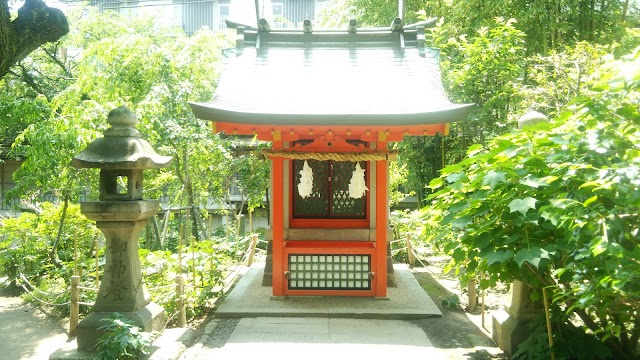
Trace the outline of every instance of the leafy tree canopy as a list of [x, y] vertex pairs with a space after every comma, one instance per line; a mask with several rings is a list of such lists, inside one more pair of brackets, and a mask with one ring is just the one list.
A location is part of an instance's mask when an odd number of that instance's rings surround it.
[[554, 292], [553, 303], [579, 316], [587, 327], [611, 348], [617, 358], [636, 358], [640, 335], [640, 321], [637, 310], [640, 306], [640, 212], [640, 137], [640, 115], [637, 103], [640, 93], [640, 49], [620, 60], [610, 60], [594, 73], [587, 90], [550, 123], [543, 123], [497, 136], [485, 145], [470, 146], [465, 160], [444, 168], [440, 177], [431, 182], [430, 187], [436, 191], [430, 198], [432, 206], [424, 209], [425, 220], [438, 221], [439, 226], [426, 233], [452, 257], [451, 268], [466, 268], [465, 279], [486, 274], [479, 286], [486, 288], [502, 281], [521, 280], [538, 288], [547, 287]]
[[[3, 87], [8, 94], [14, 91], [23, 97], [6, 105], [2, 112], [17, 120], [6, 131], [6, 138], [20, 132], [13, 147], [14, 153], [23, 155], [27, 159], [16, 174], [17, 185], [13, 191], [15, 197], [35, 199], [49, 192], [60, 198], [75, 199], [80, 192], [83, 182], [69, 166], [70, 160], [90, 141], [99, 136], [106, 127], [106, 114], [115, 107], [125, 104], [137, 113], [144, 136], [162, 152], [175, 156], [173, 172], [161, 173], [159, 183], [152, 177], [148, 182], [150, 196], [156, 196], [164, 192], [175, 193], [185, 190], [190, 198], [206, 195], [211, 181], [199, 170], [216, 164], [216, 138], [209, 130], [207, 124], [194, 118], [186, 101], [203, 101], [210, 97], [215, 86], [223, 47], [230, 45], [223, 35], [204, 30], [191, 37], [185, 36], [180, 30], [156, 27], [151, 19], [127, 20], [114, 13], [99, 13], [94, 8], [83, 8], [69, 15], [76, 20], [70, 34], [55, 47], [68, 49], [64, 52], [48, 48], [42, 49], [26, 60], [36, 65], [37, 71], [28, 72], [29, 78], [17, 73], [6, 78]], [[66, 75], [43, 94], [39, 92], [49, 77], [58, 77], [61, 72]], [[186, 153], [191, 157], [188, 166], [184, 160]], [[203, 189], [204, 193], [194, 194], [192, 189]], [[189, 176], [190, 171], [198, 175]]]

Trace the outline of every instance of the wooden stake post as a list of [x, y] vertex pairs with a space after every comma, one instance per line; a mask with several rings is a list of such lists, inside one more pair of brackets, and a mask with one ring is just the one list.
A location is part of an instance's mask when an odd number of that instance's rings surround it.
[[469, 281], [468, 288], [468, 296], [469, 300], [468, 311], [473, 313], [476, 309], [477, 305], [477, 293], [476, 289], [477, 285], [475, 278]]
[[257, 245], [258, 239], [258, 234], [252, 234], [251, 237], [251, 242], [248, 255], [247, 260], [246, 266], [249, 267], [252, 265], [254, 259], [255, 251]]
[[176, 276], [175, 280], [176, 282], [176, 301], [178, 313], [178, 327], [182, 328], [186, 327], [186, 315], [185, 306], [184, 293], [185, 275], [180, 274]]
[[410, 239], [410, 235], [408, 232], [405, 236], [407, 252], [408, 254], [408, 260], [411, 267], [415, 266], [415, 256], [413, 251], [413, 247]]
[[78, 286], [80, 285], [80, 276], [75, 275], [71, 277], [71, 290], [70, 303], [71, 309], [70, 316], [69, 337], [76, 337], [76, 328], [78, 324], [79, 320], [79, 290]]

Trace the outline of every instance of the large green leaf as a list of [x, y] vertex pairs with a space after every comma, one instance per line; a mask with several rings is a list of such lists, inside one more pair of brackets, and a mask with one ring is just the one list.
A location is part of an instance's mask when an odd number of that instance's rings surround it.
[[473, 216], [460, 216], [462, 217], [457, 217], [452, 221], [452, 225], [456, 228], [462, 229], [466, 227], [473, 220]]
[[520, 212], [525, 217], [529, 209], [535, 209], [535, 205], [537, 201], [535, 198], [527, 197], [523, 199], [516, 199], [512, 200], [509, 204], [510, 212]]
[[486, 260], [489, 266], [495, 263], [504, 263], [513, 258], [514, 254], [515, 253], [511, 250], [500, 250], [498, 251], [493, 253], [487, 256]]
[[502, 172], [498, 172], [491, 170], [483, 177], [483, 185], [488, 185], [492, 188], [493, 188], [497, 187], [495, 186], [506, 181], [506, 173]]
[[541, 187], [548, 186], [547, 180], [538, 178], [534, 176], [529, 176], [525, 178], [520, 180], [519, 183], [528, 186], [535, 188]]
[[446, 179], [449, 183], [454, 183], [466, 178], [466, 175], [462, 172], [456, 172], [447, 176]]
[[519, 268], [523, 266], [524, 262], [528, 262], [535, 267], [538, 268], [542, 259], [549, 259], [549, 253], [547, 250], [535, 247], [521, 249], [515, 256], [514, 261], [518, 264]]

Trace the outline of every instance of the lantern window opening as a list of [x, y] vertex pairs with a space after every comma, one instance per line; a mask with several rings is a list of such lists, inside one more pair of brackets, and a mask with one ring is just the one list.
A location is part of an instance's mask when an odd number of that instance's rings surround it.
[[119, 195], [125, 195], [128, 193], [129, 189], [129, 177], [125, 175], [118, 175], [116, 178], [116, 186], [115, 193]]

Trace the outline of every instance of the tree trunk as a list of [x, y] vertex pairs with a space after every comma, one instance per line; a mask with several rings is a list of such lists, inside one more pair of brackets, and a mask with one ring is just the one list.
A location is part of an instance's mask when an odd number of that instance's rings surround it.
[[184, 191], [186, 193], [187, 201], [187, 208], [190, 213], [192, 221], [194, 222], [194, 226], [192, 228], [196, 241], [200, 241], [200, 237], [199, 232], [197, 228], [195, 207], [194, 205], [195, 201], [193, 193], [193, 183], [192, 185], [189, 169], [188, 149], [183, 149], [181, 157], [182, 162], [181, 166], [178, 164], [176, 173], [178, 178], [183, 185]]
[[41, 0], [26, 0], [24, 4], [18, 11], [18, 16], [12, 20], [7, 0], [0, 0], [0, 79], [6, 75], [12, 66], [26, 57], [33, 51], [48, 42], [54, 42], [58, 40], [69, 32], [68, 22], [61, 10], [49, 7]]
[[68, 207], [69, 199], [68, 195], [64, 195], [64, 202], [62, 212], [58, 229], [56, 237], [50, 249], [49, 256], [52, 262], [58, 269], [63, 267], [60, 261], [57, 256], [57, 249], [59, 245], [62, 235], [65, 220], [66, 220], [67, 211]]
[[625, 0], [622, 11], [622, 20], [624, 21], [626, 18], [627, 17], [630, 0]]

